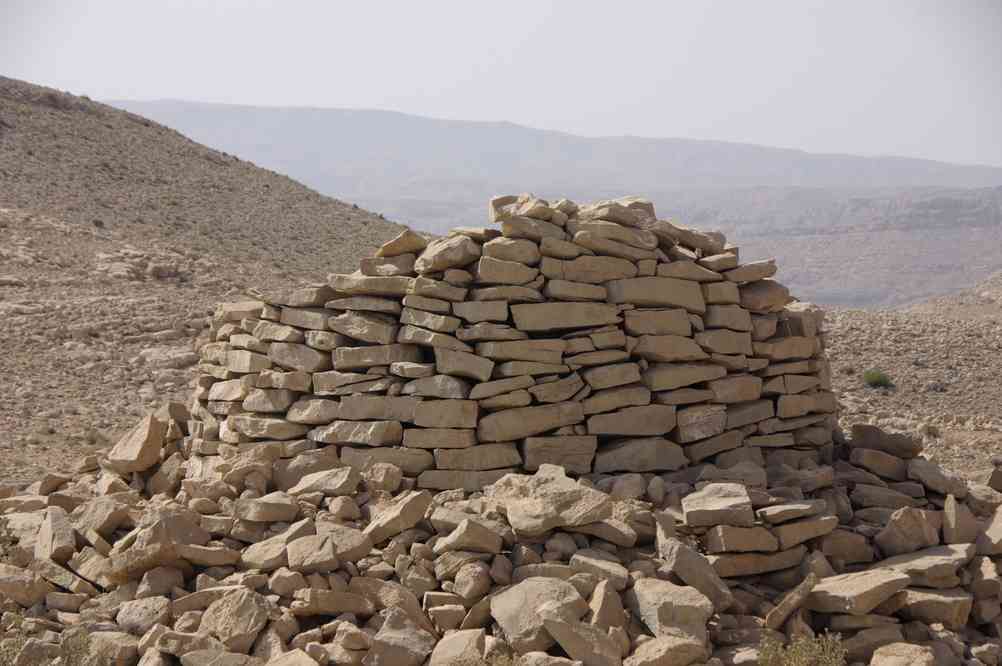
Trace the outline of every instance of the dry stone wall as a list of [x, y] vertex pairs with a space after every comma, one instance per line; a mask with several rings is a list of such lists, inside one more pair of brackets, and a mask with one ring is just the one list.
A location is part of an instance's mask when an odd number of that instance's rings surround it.
[[0, 486], [0, 664], [184, 666], [731, 666], [777, 663], [767, 655], [778, 646], [838, 633], [844, 656], [791, 658], [795, 663], [995, 666], [1002, 657], [1002, 467], [983, 485], [949, 473], [922, 455], [922, 440], [856, 423], [849, 437], [832, 429], [834, 413], [816, 308], [791, 301], [769, 261], [742, 265], [724, 239], [656, 220], [649, 204], [634, 199], [582, 207], [514, 196], [491, 202], [499, 229], [466, 229], [432, 243], [408, 231], [386, 245], [354, 275], [334, 275], [329, 284], [219, 307], [190, 406], [170, 402], [149, 414], [112, 447], [82, 460], [73, 475], [50, 473], [24, 487]]
[[457, 228], [449, 236], [429, 241], [409, 230], [382, 246], [373, 257], [361, 258], [357, 273], [332, 275], [327, 284], [220, 306], [211, 331], [214, 341], [204, 346], [193, 410], [192, 452], [215, 455], [221, 446], [278, 440], [300, 449], [327, 448], [344, 463], [361, 467], [376, 461], [396, 464], [422, 488], [478, 490], [512, 471], [532, 471], [549, 462], [577, 475], [631, 472], [660, 474], [663, 481], [744, 480], [768, 461], [829, 460], [836, 405], [823, 352], [822, 312], [796, 300], [773, 277], [778, 268], [772, 260], [741, 264], [738, 249], [716, 233], [705, 233], [657, 219], [652, 203], [633, 198], [579, 206], [565, 199], [552, 203], [526, 195], [498, 197], [489, 202], [490, 228]]

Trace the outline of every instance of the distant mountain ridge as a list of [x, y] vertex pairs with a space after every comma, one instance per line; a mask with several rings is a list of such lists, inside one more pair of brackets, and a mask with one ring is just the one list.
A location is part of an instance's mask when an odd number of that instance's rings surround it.
[[[268, 133], [281, 132], [287, 138], [308, 137], [312, 143], [310, 157], [318, 157], [319, 148], [336, 149], [337, 164], [329, 173], [350, 180], [346, 166], [389, 157], [391, 173], [425, 174], [445, 168], [451, 179], [457, 167], [469, 167], [468, 178], [490, 174], [491, 178], [521, 180], [530, 174], [536, 182], [541, 174], [556, 185], [578, 183], [581, 172], [608, 188], [721, 187], [776, 186], [799, 187], [914, 187], [918, 186], [983, 187], [1002, 185], [1002, 167], [954, 164], [924, 159], [807, 152], [802, 150], [708, 140], [623, 136], [587, 137], [502, 122], [444, 120], [382, 110], [239, 106], [170, 100], [153, 101], [115, 101], [111, 104], [160, 120], [200, 139], [211, 139], [224, 145], [240, 141], [260, 152], [255, 157], [286, 155], [286, 150], [267, 141]], [[258, 134], [257, 141], [249, 141], [247, 131], [253, 128]]]
[[[748, 258], [777, 255], [792, 286], [805, 297], [830, 304], [874, 306], [903, 304], [970, 286], [1002, 266], [1002, 258], [989, 245], [1002, 230], [1002, 167], [957, 165], [922, 159], [808, 153], [798, 150], [702, 140], [625, 137], [592, 138], [498, 122], [452, 121], [374, 110], [252, 107], [165, 100], [145, 102], [120, 101], [111, 103], [173, 127], [193, 139], [290, 176], [318, 190], [427, 231], [442, 233], [455, 226], [484, 224], [486, 198], [499, 193], [530, 191], [544, 197], [565, 196], [581, 200], [637, 194], [653, 199], [660, 214], [705, 229], [720, 229], [735, 238]], [[846, 275], [837, 272], [864, 255], [869, 258]], [[954, 245], [951, 261], [943, 261], [942, 245]], [[833, 245], [847, 236], [855, 240], [852, 248]], [[879, 259], [881, 249], [893, 255]]]

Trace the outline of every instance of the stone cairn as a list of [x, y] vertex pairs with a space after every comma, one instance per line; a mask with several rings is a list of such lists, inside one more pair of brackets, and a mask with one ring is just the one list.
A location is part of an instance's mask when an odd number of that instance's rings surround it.
[[818, 309], [792, 300], [770, 261], [743, 264], [722, 237], [657, 220], [651, 203], [633, 198], [580, 206], [526, 196], [494, 198], [489, 208], [493, 228], [462, 229], [430, 242], [408, 230], [386, 244], [353, 275], [331, 275], [330, 283], [218, 307], [189, 406], [169, 402], [145, 418], [106, 453], [85, 459], [74, 476], [53, 473], [24, 488], [0, 488], [0, 654], [15, 651], [14, 664], [185, 666], [422, 666], [667, 666], [757, 664], [763, 639], [786, 642], [829, 632], [840, 634], [850, 662], [875, 665], [998, 664], [1002, 626], [997, 560], [1002, 554], [1002, 472], [983, 484], [966, 482], [921, 457], [921, 439], [857, 424], [848, 439], [838, 431]]

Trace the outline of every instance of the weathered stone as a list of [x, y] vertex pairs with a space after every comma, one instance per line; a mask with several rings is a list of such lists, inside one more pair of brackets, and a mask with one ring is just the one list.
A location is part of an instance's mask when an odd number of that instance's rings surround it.
[[234, 505], [234, 516], [242, 520], [257, 522], [288, 522], [294, 520], [299, 512], [299, 506], [293, 497], [280, 491], [276, 491], [255, 499], [239, 499]]
[[434, 466], [434, 460], [431, 453], [418, 448], [390, 447], [364, 448], [340, 447], [339, 450], [343, 464], [358, 468], [364, 468], [367, 464], [375, 462], [389, 463], [399, 467], [407, 476], [414, 476]]
[[[664, 405], [646, 405], [648, 406], [627, 407], [611, 413], [590, 416], [587, 421], [588, 433], [598, 435], [649, 436], [663, 435], [671, 431], [676, 425], [675, 407]], [[677, 453], [681, 455], [680, 449]]]
[[415, 413], [414, 422], [416, 426], [432, 428], [475, 428], [478, 421], [478, 405], [476, 401], [470, 400], [435, 400], [433, 401], [425, 401]]
[[805, 578], [795, 587], [784, 595], [774, 607], [767, 614], [765, 620], [766, 628], [779, 631], [789, 617], [803, 605], [817, 584], [818, 578], [814, 572], [809, 572]]
[[7, 564], [0, 563], [0, 595], [13, 601], [24, 608], [29, 608], [45, 600], [47, 593], [54, 591], [53, 586], [31, 571]]
[[633, 350], [634, 355], [652, 362], [674, 362], [697, 361], [710, 357], [694, 340], [686, 337], [674, 335], [664, 335], [660, 336], [644, 335], [639, 338], [637, 343]]
[[416, 525], [424, 516], [426, 510], [431, 504], [431, 495], [426, 492], [409, 491], [397, 496], [391, 503], [381, 509], [364, 530], [364, 534], [370, 538], [374, 544], [379, 544], [397, 534]]
[[327, 425], [309, 431], [307, 435], [311, 440], [319, 442], [343, 445], [348, 444], [356, 444], [370, 446], [377, 446], [398, 445], [402, 443], [403, 429], [400, 421], [354, 421], [336, 420]]
[[390, 257], [364, 257], [359, 262], [359, 270], [363, 275], [372, 276], [409, 276], [414, 274], [414, 264], [417, 256], [411, 252]]
[[588, 605], [571, 583], [550, 578], [533, 577], [525, 580], [492, 597], [490, 604], [491, 615], [502, 629], [509, 643], [517, 653], [544, 651], [554, 644], [554, 639], [546, 629], [541, 609], [546, 606], [547, 616], [562, 618], [568, 621], [579, 620], [588, 610]]
[[775, 312], [781, 310], [791, 299], [788, 288], [770, 278], [757, 281], [739, 286], [740, 298], [740, 306], [755, 312]]
[[64, 565], [76, 552], [76, 538], [74, 530], [64, 509], [58, 506], [50, 506], [45, 511], [44, 516], [37, 532], [34, 551], [36, 559], [43, 560], [50, 560]]
[[630, 657], [624, 660], [623, 666], [689, 666], [693, 664], [702, 663], [708, 659], [707, 649], [703, 642], [690, 637], [686, 637], [669, 634], [646, 641], [639, 645]]
[[707, 310], [703, 317], [704, 323], [707, 328], [725, 328], [735, 331], [748, 332], [753, 330], [752, 318], [749, 312], [737, 305], [722, 305], [716, 304], [707, 306]]
[[527, 392], [539, 403], [550, 403], [563, 402], [572, 399], [585, 385], [584, 381], [578, 373], [574, 373], [558, 380], [537, 384], [529, 388]]
[[903, 590], [900, 599], [895, 600], [899, 608], [898, 612], [905, 618], [919, 621], [929, 624], [940, 623], [952, 630], [961, 630], [967, 623], [972, 609], [973, 599], [971, 594], [960, 588], [937, 590], [910, 588]]
[[685, 636], [705, 644], [707, 640], [706, 623], [714, 612], [713, 604], [707, 597], [693, 587], [675, 585], [667, 581], [649, 578], [643, 578], [636, 581], [631, 589], [624, 595], [626, 603], [649, 630], [657, 637], [672, 636]]
[[330, 369], [332, 365], [330, 353], [314, 349], [302, 344], [278, 342], [274, 342], [270, 344], [268, 356], [274, 364], [288, 369], [309, 372], [319, 372]]
[[780, 549], [785, 550], [804, 542], [827, 534], [836, 528], [839, 522], [837, 516], [817, 516], [788, 522], [771, 528], [780, 543]]
[[477, 428], [478, 437], [481, 442], [499, 442], [516, 440], [535, 435], [564, 426], [582, 422], [585, 418], [580, 402], [566, 402], [541, 406], [512, 409], [487, 415], [480, 419]]
[[566, 280], [550, 279], [544, 287], [543, 292], [548, 299], [558, 301], [606, 301], [607, 292], [604, 286], [570, 281]]
[[452, 309], [455, 315], [470, 323], [491, 322], [505, 322], [508, 318], [508, 301], [499, 300], [497, 301], [475, 301], [454, 303]]
[[781, 551], [774, 553], [728, 553], [711, 555], [707, 557], [720, 577], [727, 578], [756, 575], [790, 568], [800, 564], [807, 552], [806, 546], [800, 545], [786, 551]]
[[653, 391], [663, 391], [688, 386], [726, 376], [727, 370], [721, 366], [709, 363], [676, 363], [668, 364], [654, 363], [643, 373], [642, 382]]
[[525, 303], [510, 306], [513, 320], [518, 330], [532, 332], [599, 326], [618, 323], [620, 320], [618, 308], [614, 305], [588, 302], [572, 303], [553, 302], [551, 303]]
[[410, 229], [408, 227], [395, 237], [378, 248], [376, 252], [376, 257], [393, 257], [408, 254], [415, 254], [421, 252], [427, 245], [427, 240]]
[[929, 515], [919, 509], [909, 508], [904, 508], [894, 511], [884, 528], [874, 538], [874, 542], [878, 545], [885, 556], [893, 556], [916, 551], [939, 544], [939, 528], [932, 523]]
[[852, 429], [852, 436], [851, 445], [854, 447], [878, 450], [900, 458], [909, 459], [917, 457], [922, 449], [921, 440], [911, 435], [903, 433], [888, 433], [875, 426], [864, 424], [853, 424]]
[[868, 613], [896, 593], [906, 588], [911, 583], [907, 574], [887, 569], [873, 569], [873, 570], [837, 575], [821, 579], [808, 596], [804, 606], [811, 610], [827, 613], [847, 613], [853, 615], [862, 615]]
[[761, 378], [751, 375], [743, 375], [739, 374], [709, 381], [706, 386], [713, 394], [713, 402], [720, 403], [737, 403], [757, 400], [761, 397], [763, 384]]
[[394, 343], [399, 327], [396, 317], [380, 313], [348, 311], [340, 315], [329, 317], [327, 323], [331, 330], [354, 339], [376, 344], [386, 345]]
[[155, 418], [153, 414], [149, 414], [117, 442], [107, 456], [108, 463], [112, 468], [121, 473], [139, 472], [144, 471], [154, 466], [160, 460], [161, 450], [165, 442], [167, 430], [166, 424]]
[[724, 431], [727, 424], [727, 409], [721, 405], [697, 405], [678, 409], [676, 414], [677, 428], [675, 438], [681, 443], [688, 443], [718, 435]]
[[707, 532], [705, 538], [707, 553], [740, 552], [774, 552], [779, 550], [779, 541], [769, 530], [763, 527], [740, 527], [729, 525], [716, 525]]
[[734, 603], [734, 598], [728, 587], [717, 574], [708, 560], [695, 550], [677, 538], [670, 537], [658, 540], [657, 545], [658, 558], [663, 562], [658, 575], [668, 575], [676, 577], [686, 584], [698, 590], [712, 602], [717, 612], [723, 612]]
[[269, 609], [263, 596], [251, 590], [243, 589], [229, 593], [211, 604], [202, 615], [200, 630], [218, 638], [228, 650], [241, 653], [247, 653], [253, 645], [257, 635], [268, 622]]
[[477, 260], [481, 255], [481, 246], [466, 236], [458, 235], [434, 240], [427, 245], [416, 261], [414, 267], [417, 272], [421, 274], [440, 272], [450, 268], [461, 267]]
[[[461, 326], [462, 322], [459, 318], [425, 311], [405, 306], [399, 318], [399, 322], [404, 325], [410, 325], [442, 333], [453, 333]], [[387, 342], [383, 340], [372, 340], [372, 342]], [[396, 339], [390, 337], [388, 342], [392, 342]]]
[[487, 256], [480, 258], [477, 262], [475, 271], [478, 283], [483, 284], [506, 285], [522, 285], [532, 281], [539, 274], [539, 270], [516, 261], [510, 261]]
[[606, 494], [582, 485], [568, 478], [562, 468], [545, 463], [533, 476], [507, 475], [485, 491], [490, 497], [506, 506], [509, 522], [516, 533], [532, 536], [541, 534], [556, 527], [581, 526], [600, 521], [610, 516], [612, 509], [611, 499]]
[[560, 610], [551, 614], [549, 605], [544, 605], [542, 611], [544, 628], [570, 657], [590, 666], [621, 666], [621, 644], [600, 628], [578, 621], [564, 619]]
[[286, 440], [299, 438], [306, 434], [309, 429], [306, 425], [293, 423], [279, 418], [253, 416], [249, 414], [236, 414], [227, 418], [228, 422], [234, 430], [255, 439]]
[[526, 239], [517, 239], [500, 237], [489, 241], [482, 246], [483, 257], [491, 257], [502, 260], [521, 263], [531, 267], [538, 264], [541, 257], [538, 244]]
[[523, 464], [526, 470], [531, 472], [538, 470], [541, 465], [547, 464], [558, 465], [575, 474], [590, 474], [597, 446], [597, 436], [582, 436], [536, 437], [529, 437], [525, 439], [522, 447], [523, 459]]
[[420, 348], [414, 345], [400, 344], [385, 345], [362, 347], [339, 347], [334, 352], [334, 362], [339, 371], [378, 366], [387, 366], [392, 363], [403, 362], [421, 362], [423, 358]]
[[711, 483], [700, 490], [683, 497], [682, 506], [685, 523], [691, 527], [712, 526], [721, 524], [750, 527], [754, 524], [755, 517], [749, 495], [743, 486], [732, 483]]
[[637, 268], [634, 262], [623, 258], [591, 256], [581, 256], [568, 261], [546, 257], [541, 260], [540, 269], [543, 275], [550, 280], [561, 280], [592, 284], [602, 284], [614, 279], [631, 278], [637, 276]]
[[628, 303], [642, 307], [680, 307], [697, 314], [705, 313], [706, 304], [698, 282], [665, 277], [642, 277], [629, 279], [611, 280], [607, 285], [609, 303]]
[[442, 374], [437, 374], [430, 377], [421, 378], [407, 383], [400, 392], [406, 395], [447, 399], [465, 399], [469, 396], [471, 387], [470, 382], [464, 379]]
[[672, 471], [686, 466], [688, 462], [682, 448], [673, 442], [659, 437], [620, 440], [604, 446], [595, 455], [594, 473], [625, 472]]
[[445, 470], [463, 470], [478, 471], [517, 467], [523, 462], [514, 443], [497, 443], [495, 444], [483, 444], [469, 448], [439, 448], [435, 450], [436, 467]]
[[662, 310], [630, 310], [625, 313], [624, 327], [627, 333], [637, 336], [646, 335], [675, 335], [688, 337], [691, 333], [691, 325], [686, 309], [664, 309]]
[[894, 642], [884, 645], [874, 650], [870, 662], [871, 666], [935, 666], [936, 662], [935, 653], [929, 646], [918, 645], [907, 643]]

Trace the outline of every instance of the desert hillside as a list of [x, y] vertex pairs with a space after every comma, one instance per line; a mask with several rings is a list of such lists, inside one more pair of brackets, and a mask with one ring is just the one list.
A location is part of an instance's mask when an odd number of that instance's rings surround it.
[[[843, 423], [869, 422], [923, 433], [928, 438], [928, 452], [934, 459], [972, 478], [983, 477], [991, 468], [991, 457], [1002, 453], [1002, 319], [1002, 273], [997, 273], [975, 287], [900, 309], [875, 311], [831, 309], [828, 314], [829, 330], [828, 347]], [[868, 370], [878, 370], [888, 375], [893, 387], [868, 387], [862, 375]]]
[[0, 331], [9, 344], [0, 361], [6, 389], [0, 415], [0, 478], [34, 478], [42, 469], [66, 466], [85, 449], [129, 424], [150, 405], [168, 397], [181, 398], [187, 395], [192, 342], [215, 303], [249, 286], [294, 285], [322, 280], [327, 273], [354, 265], [358, 257], [399, 232], [399, 227], [350, 204], [326, 197], [288, 178], [196, 143], [150, 120], [83, 98], [0, 77]]
[[202, 142], [286, 174], [322, 192], [346, 198], [420, 229], [442, 234], [451, 227], [480, 223], [484, 200], [501, 191], [528, 191], [552, 199], [566, 196], [576, 200], [641, 193], [655, 202], [659, 214], [705, 229], [719, 229], [740, 242], [744, 258], [751, 260], [775, 256], [785, 272], [785, 280], [805, 299], [848, 307], [893, 307], [962, 291], [1002, 268], [1002, 255], [996, 249], [1002, 241], [1002, 168], [961, 165], [908, 158], [809, 153], [805, 151], [713, 141], [632, 137], [585, 137], [503, 123], [453, 121], [371, 110], [249, 107], [171, 101], [117, 101], [112, 103], [162, 122]]

